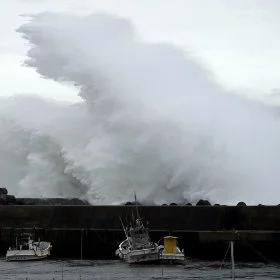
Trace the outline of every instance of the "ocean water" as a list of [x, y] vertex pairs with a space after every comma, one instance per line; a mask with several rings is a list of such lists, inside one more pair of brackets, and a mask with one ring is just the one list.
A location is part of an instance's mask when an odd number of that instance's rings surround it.
[[[131, 280], [155, 279], [231, 279], [230, 263], [226, 263], [221, 269], [221, 263], [215, 262], [190, 261], [183, 265], [129, 265], [120, 261], [116, 260], [51, 260], [32, 262], [7, 262], [1, 259], [0, 264], [0, 279], [44, 280], [58, 280], [62, 279], [66, 280], [107, 279], [124, 280], [133, 279]], [[236, 274], [236, 279], [280, 279], [280, 264], [244, 263], [237, 263], [235, 272]]]

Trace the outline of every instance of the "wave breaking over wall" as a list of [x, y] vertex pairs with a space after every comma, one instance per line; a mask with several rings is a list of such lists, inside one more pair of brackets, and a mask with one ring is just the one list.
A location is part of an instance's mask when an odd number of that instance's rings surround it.
[[178, 48], [168, 44], [154, 44], [141, 41], [128, 20], [110, 15], [101, 14], [82, 17], [58, 14], [45, 13], [34, 16], [18, 30], [30, 44], [26, 65], [35, 68], [43, 77], [61, 82], [69, 82], [78, 86], [83, 103], [70, 105], [57, 103], [32, 97], [16, 97], [0, 101], [0, 166], [1, 184], [6, 184], [10, 191], [19, 196], [56, 196], [88, 198], [93, 204], [118, 203], [132, 199], [134, 190], [140, 200], [153, 203], [195, 201], [202, 198], [221, 203], [235, 203], [241, 199], [249, 203], [279, 203], [279, 176], [280, 136], [279, 119], [270, 108], [228, 93], [212, 79], [210, 74]]

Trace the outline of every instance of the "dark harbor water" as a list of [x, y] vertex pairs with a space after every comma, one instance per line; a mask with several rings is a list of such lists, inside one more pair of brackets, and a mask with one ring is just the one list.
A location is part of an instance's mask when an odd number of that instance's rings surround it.
[[[107, 279], [131, 279], [135, 280], [150, 279], [231, 279], [231, 271], [228, 262], [225, 266], [221, 268], [221, 263], [215, 262], [189, 261], [185, 266], [179, 265], [175, 266], [167, 265], [128, 265], [117, 260], [90, 260], [86, 261], [74, 260], [52, 260], [32, 262], [6, 262], [3, 258], [0, 262], [0, 280], [8, 279], [37, 280], [57, 280], [62, 279], [66, 280]], [[236, 263], [236, 279], [280, 279], [280, 264], [244, 263]]]

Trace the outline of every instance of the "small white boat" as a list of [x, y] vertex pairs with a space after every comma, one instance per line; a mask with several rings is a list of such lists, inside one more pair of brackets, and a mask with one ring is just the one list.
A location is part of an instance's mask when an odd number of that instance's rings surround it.
[[32, 240], [30, 234], [23, 234], [20, 236], [21, 237], [16, 239], [16, 247], [14, 248], [9, 248], [6, 254], [6, 260], [9, 261], [22, 261], [35, 260], [39, 260], [47, 258], [50, 254], [50, 251], [52, 247], [50, 242], [41, 241], [35, 242]]
[[177, 237], [171, 236], [166, 236], [162, 239], [164, 239], [164, 245], [160, 245], [158, 246], [159, 254], [159, 258], [162, 263], [181, 264], [183, 264], [185, 261], [185, 256], [183, 250], [179, 250], [181, 249], [177, 246]]

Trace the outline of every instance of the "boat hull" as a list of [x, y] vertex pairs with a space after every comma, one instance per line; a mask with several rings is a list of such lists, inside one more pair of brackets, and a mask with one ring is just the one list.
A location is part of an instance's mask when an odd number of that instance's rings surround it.
[[48, 254], [42, 254], [38, 255], [32, 250], [11, 250], [7, 252], [6, 256], [6, 260], [9, 261], [31, 261], [40, 260], [44, 259], [48, 257]]
[[143, 263], [151, 263], [158, 262], [159, 260], [159, 255], [157, 250], [153, 249], [142, 249], [140, 250], [134, 250], [124, 255], [123, 259], [128, 263], [130, 264]]
[[185, 256], [182, 254], [161, 254], [159, 258], [161, 263], [168, 264], [185, 264]]

